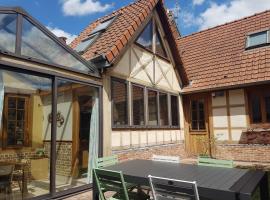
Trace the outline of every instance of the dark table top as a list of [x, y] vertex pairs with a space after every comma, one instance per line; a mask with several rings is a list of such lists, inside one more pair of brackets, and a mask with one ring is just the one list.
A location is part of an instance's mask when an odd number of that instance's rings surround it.
[[199, 193], [203, 196], [209, 198], [213, 198], [220, 195], [217, 199], [222, 199], [226, 200], [231, 199], [235, 199], [236, 193], [241, 190], [241, 184], [245, 184], [245, 179], [250, 180], [253, 175], [264, 174], [260, 171], [253, 171], [251, 176], [250, 170], [245, 169], [229, 168], [213, 167], [184, 164], [179, 164], [162, 162], [147, 160], [133, 160], [121, 163], [116, 165], [105, 168], [111, 170], [122, 171], [124, 175], [127, 182], [132, 182], [144, 185], [149, 185], [148, 180], [148, 175], [163, 177], [167, 178], [178, 179], [188, 181], [196, 181], [198, 186]]
[[0, 176], [7, 176], [11, 174], [13, 169], [13, 166], [11, 165], [0, 165]]

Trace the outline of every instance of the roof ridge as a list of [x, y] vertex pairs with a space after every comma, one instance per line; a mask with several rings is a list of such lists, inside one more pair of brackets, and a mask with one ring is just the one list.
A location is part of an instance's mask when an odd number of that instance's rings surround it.
[[177, 39], [178, 40], [184, 39], [198, 34], [214, 29], [224, 26], [235, 23], [239, 21], [240, 21], [254, 17], [258, 15], [264, 14], [265, 13], [270, 12], [270, 9], [267, 9], [261, 12], [258, 12], [252, 15], [251, 15], [238, 19], [228, 22], [212, 27], [196, 32], [192, 33], [189, 35], [184, 36]]

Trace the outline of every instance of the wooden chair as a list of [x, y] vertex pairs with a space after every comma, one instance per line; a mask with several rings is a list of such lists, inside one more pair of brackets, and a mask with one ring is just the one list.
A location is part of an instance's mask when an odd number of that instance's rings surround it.
[[119, 162], [118, 157], [117, 155], [111, 155], [113, 156], [109, 156], [100, 158], [97, 159], [97, 168], [102, 168], [114, 165], [118, 163]]
[[[1, 171], [4, 171], [4, 174], [1, 174], [0, 179], [0, 190], [5, 192], [6, 197], [4, 198], [7, 199], [13, 199], [12, 185], [13, 173], [14, 169], [14, 165], [6, 164], [8, 165], [1, 165]], [[10, 195], [11, 195], [11, 198], [7, 197]]]
[[180, 161], [179, 157], [173, 156], [169, 156], [157, 155], [153, 155], [152, 158], [153, 161], [167, 162], [176, 163], [180, 163]]
[[154, 200], [170, 200], [174, 199], [181, 200], [199, 200], [199, 196], [196, 182], [194, 181], [192, 182], [180, 180], [157, 177], [149, 175], [149, 180], [153, 195]]
[[[93, 169], [93, 172], [94, 178], [96, 182], [99, 193], [100, 199], [103, 200], [144, 200], [149, 199], [149, 196], [145, 197], [138, 193], [132, 192], [127, 190], [126, 182], [125, 181], [122, 172], [115, 171], [102, 169]], [[106, 198], [104, 194], [104, 193], [109, 191], [111, 192], [115, 192], [115, 193], [112, 197]]]
[[219, 167], [229, 168], [233, 168], [233, 161], [231, 160], [220, 160], [216, 159], [208, 158], [199, 157], [198, 160], [198, 165], [203, 166]]

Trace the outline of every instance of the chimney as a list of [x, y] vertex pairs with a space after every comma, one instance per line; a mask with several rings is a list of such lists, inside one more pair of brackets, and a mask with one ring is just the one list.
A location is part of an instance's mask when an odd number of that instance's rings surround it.
[[67, 44], [67, 38], [63, 36], [58, 38], [60, 39], [60, 40], [63, 44]]
[[175, 37], [176, 38], [182, 37], [181, 36], [181, 34], [178, 28], [176, 21], [178, 18], [177, 18], [172, 10], [167, 9], [167, 14], [171, 28], [172, 28], [173, 33]]

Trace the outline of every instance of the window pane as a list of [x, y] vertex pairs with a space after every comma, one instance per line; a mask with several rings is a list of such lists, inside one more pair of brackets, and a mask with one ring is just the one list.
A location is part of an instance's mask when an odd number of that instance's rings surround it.
[[58, 90], [57, 103], [57, 131], [56, 136], [57, 146], [56, 157], [56, 191], [64, 191], [68, 189], [85, 185], [91, 181], [90, 175], [92, 166], [87, 165], [93, 161], [88, 160], [97, 156], [94, 152], [98, 153], [98, 137], [99, 133], [98, 128], [99, 121], [98, 106], [98, 90], [94, 87], [62, 80], [57, 83]]
[[32, 58], [38, 59], [40, 60], [49, 62], [63, 66], [68, 67], [86, 72], [90, 72], [89, 68], [80, 62], [67, 51], [62, 47], [51, 39], [35, 26], [27, 20], [23, 19], [22, 41], [22, 45], [21, 50], [22, 55]]
[[112, 94], [113, 112], [113, 125], [126, 125], [128, 124], [127, 113], [127, 84], [124, 82], [113, 80], [112, 83]]
[[108, 28], [108, 27], [113, 21], [115, 17], [113, 17], [105, 21], [100, 23], [91, 33], [92, 34], [102, 31]]
[[[1, 172], [5, 171], [7, 174], [7, 181], [12, 175], [9, 171], [10, 167], [14, 167], [12, 182], [12, 192], [9, 197], [5, 198], [3, 190], [0, 194], [0, 198], [18, 200], [22, 199], [22, 191], [19, 189], [23, 188], [24, 199], [27, 199], [50, 193], [50, 160], [51, 138], [51, 124], [49, 117], [52, 110], [52, 97], [51, 93], [52, 83], [51, 79], [37, 76], [14, 72], [4, 70], [0, 70], [0, 119], [3, 136], [0, 143], [0, 156], [1, 160], [0, 169]], [[1, 177], [1, 184], [4, 179], [6, 178]]]
[[164, 45], [161, 39], [160, 33], [159, 32], [157, 28], [156, 33], [157, 33], [156, 44], [156, 53], [161, 56], [167, 58], [167, 55], [165, 50]]
[[17, 14], [0, 14], [0, 49], [4, 51], [8, 51], [14, 53], [15, 53], [16, 34], [16, 24]]
[[265, 32], [256, 33], [249, 36], [249, 46], [254, 46], [267, 43], [267, 31], [263, 31]]
[[260, 98], [257, 96], [252, 96], [251, 99], [252, 115], [252, 119], [254, 124], [255, 123], [262, 122], [262, 117], [260, 103]]
[[191, 103], [192, 110], [191, 111], [191, 128], [194, 130], [205, 130], [205, 116], [204, 105], [204, 101], [202, 100], [193, 100]]
[[152, 21], [150, 21], [146, 27], [140, 35], [136, 42], [146, 48], [150, 50], [152, 50], [152, 40], [153, 34]]
[[266, 96], [265, 99], [265, 104], [266, 114], [266, 118], [267, 122], [270, 122], [270, 96]]
[[168, 116], [168, 103], [167, 94], [161, 93], [159, 93], [160, 113], [160, 124], [161, 126], [165, 126], [169, 125]]
[[152, 126], [156, 126], [158, 125], [158, 121], [157, 104], [157, 92], [149, 90], [148, 91], [148, 125]]
[[178, 101], [178, 97], [176, 96], [171, 96], [171, 114], [172, 126], [179, 126], [179, 112]]
[[133, 102], [133, 125], [145, 125], [144, 116], [144, 89], [142, 87], [134, 86], [133, 84], [132, 88], [132, 92], [133, 98], [132, 96]]

